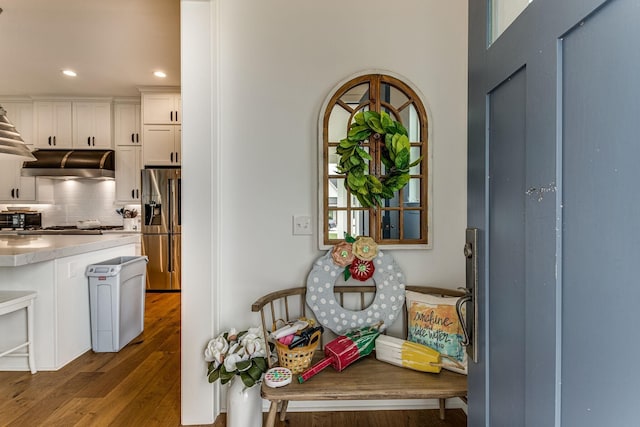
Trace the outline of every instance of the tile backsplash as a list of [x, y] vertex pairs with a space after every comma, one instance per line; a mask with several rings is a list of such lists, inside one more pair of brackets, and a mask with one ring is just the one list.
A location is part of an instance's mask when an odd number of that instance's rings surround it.
[[77, 220], [97, 219], [102, 225], [123, 225], [123, 219], [115, 210], [124, 207], [128, 209], [135, 209], [140, 213], [140, 205], [116, 203], [115, 198], [115, 180], [53, 180], [55, 204], [32, 204], [24, 203], [0, 204], [0, 210], [4, 210], [13, 206], [27, 206], [42, 213], [42, 227], [57, 225], [76, 225]]

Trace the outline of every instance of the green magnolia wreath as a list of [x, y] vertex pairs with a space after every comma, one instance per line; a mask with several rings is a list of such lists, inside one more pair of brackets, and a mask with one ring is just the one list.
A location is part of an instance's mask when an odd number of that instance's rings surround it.
[[[346, 175], [345, 185], [357, 198], [363, 207], [382, 206], [382, 199], [390, 199], [394, 197], [394, 193], [403, 188], [410, 180], [409, 169], [421, 162], [423, 155], [412, 163], [410, 159], [410, 143], [406, 129], [400, 122], [392, 120], [390, 116], [385, 112], [364, 111], [356, 114], [345, 139], [341, 140], [337, 150], [339, 158], [337, 169], [338, 173]], [[377, 176], [369, 173], [369, 163], [372, 159], [369, 153], [362, 148], [363, 142], [368, 139], [371, 144], [380, 144], [380, 160], [385, 165], [386, 175]]]

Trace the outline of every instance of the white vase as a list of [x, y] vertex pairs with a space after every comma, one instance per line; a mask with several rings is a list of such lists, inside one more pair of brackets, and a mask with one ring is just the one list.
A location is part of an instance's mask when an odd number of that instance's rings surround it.
[[260, 384], [247, 388], [239, 377], [235, 377], [230, 383], [230, 386], [227, 391], [227, 416], [226, 427], [262, 427], [262, 400], [260, 394]]

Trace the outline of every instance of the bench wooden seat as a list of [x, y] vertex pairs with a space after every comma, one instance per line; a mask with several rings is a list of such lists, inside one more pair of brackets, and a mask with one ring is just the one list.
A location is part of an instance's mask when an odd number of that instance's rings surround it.
[[[270, 388], [263, 383], [261, 387], [261, 396], [271, 402], [266, 427], [273, 427], [279, 411], [281, 421], [285, 420], [288, 401], [351, 400], [433, 399], [439, 399], [440, 419], [445, 418], [445, 399], [458, 397], [466, 402], [467, 388], [467, 376], [444, 370], [438, 374], [424, 373], [394, 366], [377, 360], [373, 354], [354, 363], [341, 372], [328, 368], [301, 385], [295, 380], [289, 385], [278, 388]], [[300, 317], [312, 317], [311, 310], [307, 311], [305, 302], [306, 288], [302, 287], [275, 292], [261, 298], [252, 305], [252, 311], [261, 313], [262, 324], [266, 337], [277, 319], [294, 320]], [[359, 293], [360, 307], [366, 307], [367, 296], [375, 294], [375, 286], [335, 286], [334, 290], [344, 306], [344, 295]], [[407, 290], [437, 295], [462, 296], [460, 292], [448, 289], [414, 286], [407, 286]], [[406, 338], [406, 310], [403, 306], [403, 333]], [[322, 351], [317, 351], [314, 360], [320, 360], [323, 356]], [[294, 306], [289, 300], [298, 300]]]

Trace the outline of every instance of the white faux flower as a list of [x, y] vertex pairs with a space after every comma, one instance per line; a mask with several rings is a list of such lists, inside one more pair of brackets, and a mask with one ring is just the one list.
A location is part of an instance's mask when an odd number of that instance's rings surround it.
[[229, 348], [229, 344], [225, 338], [221, 335], [209, 341], [204, 353], [205, 357], [205, 361], [209, 362], [216, 361], [215, 366], [217, 367], [222, 363]]
[[242, 357], [238, 354], [229, 354], [224, 360], [224, 366], [226, 371], [228, 372], [232, 372], [236, 371], [237, 367], [236, 364], [241, 361], [242, 361]]
[[247, 333], [243, 336], [241, 340], [241, 345], [245, 348], [246, 352], [251, 358], [258, 357], [266, 357], [266, 351], [265, 344], [261, 328], [250, 328]]

